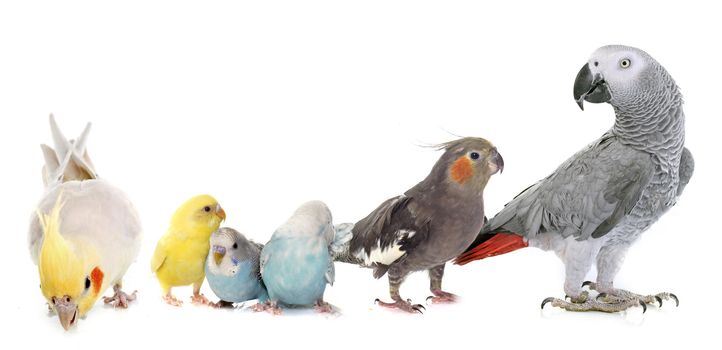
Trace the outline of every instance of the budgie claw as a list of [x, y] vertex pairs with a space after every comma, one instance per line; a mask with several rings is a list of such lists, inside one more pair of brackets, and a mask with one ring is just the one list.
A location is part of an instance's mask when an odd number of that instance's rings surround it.
[[202, 294], [196, 294], [192, 296], [191, 297], [191, 301], [193, 304], [200, 305], [208, 305], [213, 304]]
[[259, 302], [251, 307], [251, 310], [255, 312], [262, 312], [266, 311], [274, 315], [281, 315], [282, 313], [282, 309], [275, 304], [270, 302], [261, 303]]
[[178, 307], [182, 306], [183, 302], [172, 295], [170, 294], [163, 296], [163, 300], [169, 305]]

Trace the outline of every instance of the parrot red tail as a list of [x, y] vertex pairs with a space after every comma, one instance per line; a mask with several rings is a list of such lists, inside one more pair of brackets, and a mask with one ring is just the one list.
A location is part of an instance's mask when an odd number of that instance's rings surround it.
[[528, 247], [528, 242], [526, 242], [522, 236], [510, 233], [497, 233], [488, 235], [489, 237], [473, 244], [469, 249], [454, 260], [454, 263], [458, 265], [464, 265], [470, 262], [508, 253], [518, 249]]

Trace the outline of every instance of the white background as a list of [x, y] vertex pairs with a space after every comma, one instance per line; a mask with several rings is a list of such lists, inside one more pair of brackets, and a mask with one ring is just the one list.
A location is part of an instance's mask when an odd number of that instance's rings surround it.
[[[465, 2], [389, 1], [192, 2], [127, 1], [101, 5], [96, 1], [38, 3], [31, 1], [0, 4], [0, 149], [2, 153], [2, 281], [0, 344], [51, 348], [120, 348], [149, 344], [201, 348], [281, 346], [336, 348], [494, 348], [505, 347], [564, 348], [657, 347], [694, 345], [719, 346], [720, 277], [719, 189], [720, 10], [703, 4], [617, 1], [557, 4], [546, 1]], [[329, 318], [302, 311], [279, 317], [242, 311], [221, 311], [186, 305], [177, 309], [161, 303], [159, 288], [149, 269], [149, 258], [175, 207], [199, 192], [215, 195], [229, 215], [226, 224], [263, 243], [302, 201], [320, 198], [330, 206], [337, 222], [357, 221], [387, 198], [399, 194], [424, 178], [440, 153], [418, 146], [447, 141], [456, 135], [485, 137], [495, 143], [506, 162], [505, 172], [492, 178], [485, 195], [487, 215], [492, 215], [518, 192], [555, 169], [560, 162], [602, 134], [614, 122], [611, 106], [587, 104], [582, 113], [572, 99], [574, 75], [598, 46], [617, 43], [641, 47], [658, 59], [682, 87], [687, 117], [687, 144], [697, 160], [696, 172], [681, 201], [632, 248], [615, 284], [642, 293], [673, 291], [680, 297], [681, 307], [651, 308], [644, 316], [639, 308], [620, 314], [577, 314], [538, 307], [543, 297], [563, 295], [563, 265], [552, 253], [528, 249], [462, 267], [449, 266], [443, 286], [465, 298], [455, 306], [429, 306], [424, 316], [393, 313], [373, 305], [374, 297], [388, 298], [387, 279], [373, 280], [370, 271], [338, 263], [336, 284], [327, 290], [326, 299], [342, 309], [342, 316]], [[126, 191], [140, 211], [145, 230], [141, 254], [126, 276], [126, 288], [139, 290], [139, 301], [123, 312], [97, 305], [73, 331], [64, 333], [56, 318], [48, 317], [25, 241], [28, 219], [42, 193], [40, 143], [51, 143], [47, 117], [52, 111], [68, 138], [77, 136], [87, 121], [93, 121], [88, 147], [99, 174]], [[402, 295], [421, 303], [429, 293], [426, 273], [416, 273], [402, 286]], [[177, 288], [175, 294], [187, 301], [191, 288]]]

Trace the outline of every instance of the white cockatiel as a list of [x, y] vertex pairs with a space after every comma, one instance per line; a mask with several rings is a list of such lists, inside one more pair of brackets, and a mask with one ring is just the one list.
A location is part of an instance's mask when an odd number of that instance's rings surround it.
[[32, 217], [29, 232], [29, 246], [32, 259], [38, 266], [41, 290], [51, 309], [58, 315], [61, 325], [67, 330], [77, 323], [77, 319], [84, 316], [108, 287], [113, 286], [114, 296], [104, 298], [105, 303], [124, 308], [135, 298], [135, 293], [127, 296], [121, 289], [123, 275], [139, 253], [141, 237], [141, 227], [138, 215], [133, 205], [122, 191], [98, 177], [86, 151], [86, 140], [90, 127], [89, 123], [78, 139], [69, 141], [63, 136], [51, 114], [50, 125], [55, 149], [45, 145], [41, 146], [45, 159], [43, 171], [45, 191]]

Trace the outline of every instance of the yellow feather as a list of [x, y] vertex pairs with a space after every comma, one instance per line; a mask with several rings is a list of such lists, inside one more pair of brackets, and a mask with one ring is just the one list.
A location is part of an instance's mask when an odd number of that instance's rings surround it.
[[[210, 236], [220, 225], [221, 221], [225, 218], [225, 214], [214, 198], [208, 195], [201, 195], [191, 198], [178, 208], [172, 217], [169, 229], [159, 241], [151, 261], [151, 270], [155, 272], [164, 293], [167, 294], [172, 286], [181, 286], [202, 282], [205, 276], [204, 271], [204, 264], [210, 247], [209, 242]], [[211, 211], [205, 211], [208, 207]]]

